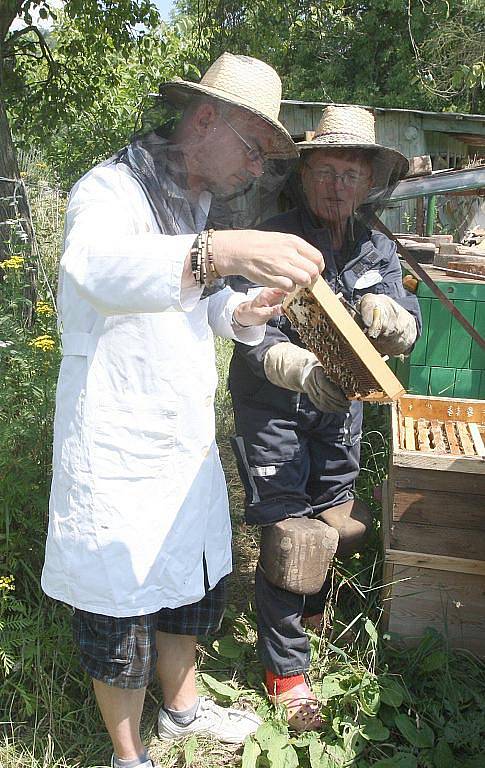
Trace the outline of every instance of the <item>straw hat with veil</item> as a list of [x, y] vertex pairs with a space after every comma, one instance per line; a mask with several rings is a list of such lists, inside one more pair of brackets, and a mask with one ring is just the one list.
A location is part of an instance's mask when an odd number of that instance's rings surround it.
[[[353, 230], [356, 218], [365, 224], [371, 216], [384, 208], [395, 185], [407, 172], [409, 165], [407, 160], [400, 152], [377, 143], [375, 132], [375, 119], [373, 113], [362, 107], [331, 105], [324, 109], [312, 140], [297, 143], [301, 154], [301, 172], [300, 177], [303, 187], [298, 189], [296, 194], [307, 208], [310, 216], [328, 224], [332, 230], [347, 228], [347, 238], [354, 239]], [[313, 189], [313, 199], [319, 198], [320, 204], [312, 203], [312, 193]], [[323, 202], [326, 198], [330, 201], [326, 208]]]
[[[146, 191], [155, 214], [165, 232], [169, 224], [180, 230], [184, 218], [182, 208], [177, 202], [178, 195], [167, 196], [159, 194], [160, 179], [170, 178], [180, 190], [187, 190], [185, 163], [188, 152], [197, 153], [197, 137], [190, 141], [180, 141], [180, 127], [192, 108], [203, 102], [211, 102], [233, 137], [236, 133], [244, 151], [260, 156], [264, 162], [263, 171], [257, 176], [248, 174], [235, 189], [229, 191], [210, 189], [212, 195], [209, 224], [217, 229], [249, 227], [264, 216], [272, 201], [286, 180], [292, 161], [296, 160], [298, 153], [290, 135], [278, 119], [281, 94], [281, 81], [274, 69], [260, 60], [247, 56], [224, 53], [210, 67], [198, 83], [177, 78], [159, 85], [159, 94], [151, 94], [144, 106], [141, 117], [141, 127], [136, 133], [130, 145], [120, 153], [120, 160], [128, 165]], [[206, 162], [217, 164], [224, 151], [224, 139], [220, 141], [219, 152], [206, 155]], [[191, 201], [192, 213], [197, 222], [197, 202]]]

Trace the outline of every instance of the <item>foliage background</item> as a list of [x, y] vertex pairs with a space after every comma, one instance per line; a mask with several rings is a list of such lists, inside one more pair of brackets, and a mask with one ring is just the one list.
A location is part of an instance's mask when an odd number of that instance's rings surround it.
[[282, 78], [284, 98], [355, 103], [424, 110], [478, 112], [485, 110], [485, 19], [482, 0], [338, 0], [316, 3], [311, 0], [253, 0], [241, 3], [234, 0], [177, 0], [172, 23], [161, 22], [154, 6], [147, 1], [111, 3], [68, 1], [60, 11], [47, 0], [25, 0], [17, 3], [28, 22], [33, 7], [38, 6], [52, 25], [49, 30], [24, 29], [22, 33], [7, 34], [0, 50], [1, 93], [18, 147], [40, 146], [64, 188], [68, 188], [87, 169], [129, 141], [147, 93], [157, 91], [160, 82], [177, 76], [194, 80], [224, 50], [258, 56], [276, 67]]
[[[43, 597], [39, 585], [47, 518], [54, 393], [59, 361], [53, 295], [66, 188], [89, 167], [128, 141], [145, 94], [175, 75], [193, 79], [224, 49], [261, 56], [281, 71], [285, 97], [356, 102], [387, 106], [480, 111], [484, 107], [483, 0], [389, 0], [324, 2], [260, 0], [245, 4], [218, 0], [180, 0], [173, 24], [162, 24], [149, 2], [106, 2], [70, 0], [59, 13], [45, 0], [0, 0], [0, 106], [7, 106], [31, 203], [36, 240], [31, 248], [19, 223], [24, 213], [2, 189], [2, 212], [8, 212], [2, 245], [8, 257], [0, 271], [0, 700], [2, 704], [0, 758], [1, 768], [85, 768], [106, 763], [110, 756], [105, 733], [72, 648], [68, 609]], [[327, 633], [312, 636], [312, 675], [329, 726], [322, 736], [291, 737], [278, 713], [270, 713], [261, 684], [261, 671], [254, 653], [254, 620], [250, 599], [257, 541], [255, 532], [243, 527], [241, 491], [228, 441], [234, 427], [224, 382], [231, 347], [221, 344], [218, 349], [221, 383], [217, 399], [218, 436], [231, 495], [237, 575], [222, 637], [200, 648], [200, 687], [225, 703], [254, 706], [268, 721], [264, 729], [240, 752], [194, 737], [184, 744], [162, 747], [153, 736], [159, 690], [150, 690], [143, 726], [154, 753], [165, 767], [191, 765], [202, 768], [243, 763], [244, 768], [334, 768], [348, 764], [358, 768], [481, 768], [485, 763], [485, 673], [483, 663], [464, 653], [450, 653], [444, 639], [430, 633], [417, 650], [404, 651], [380, 632], [379, 586], [380, 570], [378, 524], [373, 547], [337, 569], [333, 594], [327, 606]], [[388, 431], [381, 411], [368, 410], [359, 493], [378, 509], [372, 491], [386, 473]], [[33, 6], [54, 21], [50, 31], [39, 34], [33, 27], [14, 37], [2, 24], [12, 6], [19, 6], [27, 23]], [[35, 307], [31, 307], [30, 269], [38, 271], [41, 289]], [[35, 314], [33, 326], [25, 320]]]

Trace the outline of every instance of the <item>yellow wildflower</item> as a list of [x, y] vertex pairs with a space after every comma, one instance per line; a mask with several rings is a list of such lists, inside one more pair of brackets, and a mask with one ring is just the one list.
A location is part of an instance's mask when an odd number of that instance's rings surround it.
[[15, 578], [11, 575], [7, 576], [0, 576], [0, 592], [6, 592], [15, 590], [14, 579]]
[[39, 315], [51, 316], [54, 314], [54, 310], [52, 306], [49, 302], [40, 300], [36, 304], [36, 310]]
[[15, 255], [8, 259], [0, 262], [0, 266], [5, 269], [11, 269], [16, 270], [21, 268], [24, 264], [24, 258], [20, 256]]
[[51, 351], [55, 346], [55, 340], [51, 336], [47, 335], [43, 335], [37, 337], [30, 342], [30, 346], [43, 351], [44, 352]]

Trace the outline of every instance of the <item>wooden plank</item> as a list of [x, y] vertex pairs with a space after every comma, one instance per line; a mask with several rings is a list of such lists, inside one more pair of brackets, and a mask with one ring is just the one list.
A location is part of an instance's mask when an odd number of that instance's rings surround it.
[[420, 469], [428, 471], [434, 471], [468, 473], [471, 475], [485, 475], [485, 464], [479, 456], [454, 456], [450, 454], [444, 455], [437, 454], [405, 451], [398, 449], [394, 453], [392, 459], [394, 465], [398, 467], [407, 468], [410, 470], [416, 469]]
[[411, 416], [404, 417], [405, 441], [405, 446], [406, 450], [410, 450], [415, 451], [416, 447], [414, 427], [414, 420]]
[[454, 422], [446, 421], [445, 424], [445, 430], [450, 449], [450, 452], [454, 455], [461, 455], [461, 449], [458, 442], [455, 430]]
[[393, 586], [394, 565], [390, 561], [385, 561], [383, 565], [382, 584], [381, 597], [383, 613], [382, 616], [382, 628], [385, 632], [388, 629], [389, 625], [391, 610], [392, 605], [391, 605]]
[[479, 261], [481, 262], [475, 261], [465, 260], [465, 259], [458, 261], [453, 260], [448, 262], [448, 269], [453, 270], [457, 270], [461, 272], [465, 272], [472, 275], [485, 276], [485, 257]]
[[416, 644], [427, 627], [433, 627], [444, 635], [453, 647], [464, 648], [480, 655], [485, 654], [485, 606], [484, 595], [485, 581], [482, 575], [466, 574], [393, 564], [393, 573], [392, 598], [387, 600], [386, 610], [389, 614], [388, 631], [401, 635], [406, 644]]
[[391, 501], [389, 497], [389, 490], [388, 481], [384, 480], [382, 484], [382, 527], [383, 545], [385, 549], [390, 547], [390, 536], [391, 506]]
[[485, 401], [478, 399], [449, 398], [414, 395], [405, 395], [399, 399], [399, 408], [404, 416], [411, 415], [415, 418], [436, 419], [440, 421], [452, 420], [471, 421], [485, 424]]
[[485, 576], [485, 561], [468, 559], [420, 552], [412, 552], [389, 549], [385, 551], [385, 557], [386, 561], [405, 566], [412, 566], [437, 570], [449, 571], [456, 573], [472, 574]]
[[429, 431], [428, 422], [424, 419], [418, 419], [417, 423], [418, 425], [418, 446], [420, 451], [430, 451], [431, 449], [429, 439]]
[[467, 428], [467, 424], [461, 421], [457, 421], [456, 424], [458, 435], [465, 456], [469, 457], [476, 456], [475, 446], [474, 445]]
[[485, 561], [485, 537], [477, 534], [477, 529], [438, 527], [434, 525], [409, 523], [401, 521], [400, 523], [392, 526], [390, 534], [391, 549], [398, 550], [431, 554]]
[[395, 526], [402, 522], [406, 523], [427, 524], [436, 528], [436, 535], [439, 539], [441, 527], [456, 528], [467, 531], [467, 535], [476, 536], [478, 532], [485, 530], [485, 495], [439, 491], [425, 491], [414, 489], [407, 490], [395, 489], [390, 510], [392, 514], [392, 521]]
[[437, 452], [442, 454], [446, 453], [446, 447], [444, 442], [441, 427], [441, 423], [434, 419], [430, 423], [430, 429], [433, 445], [433, 450]]
[[[457, 494], [485, 496], [485, 475], [480, 471], [483, 463], [479, 460], [450, 456], [451, 463], [462, 463], [467, 467], [473, 466], [474, 472], [459, 472], [450, 467], [446, 472], [440, 469], [431, 470], [413, 465], [402, 466], [395, 463], [390, 467], [389, 478], [390, 493], [395, 495], [398, 491], [432, 491]], [[419, 457], [419, 453], [415, 454], [405, 454], [416, 460]]]
[[485, 458], [485, 446], [478, 427], [477, 423], [469, 422], [468, 427], [469, 431], [474, 444], [477, 455], [482, 458]]

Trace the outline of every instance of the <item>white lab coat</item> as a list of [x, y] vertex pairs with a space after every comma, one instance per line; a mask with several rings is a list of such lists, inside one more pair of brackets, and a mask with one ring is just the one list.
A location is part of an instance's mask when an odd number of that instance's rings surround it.
[[113, 616], [141, 615], [198, 601], [204, 594], [203, 557], [211, 588], [231, 570], [231, 532], [225, 481], [215, 441], [214, 397], [217, 380], [213, 333], [255, 345], [263, 339], [264, 326], [235, 332], [231, 325], [233, 309], [247, 297], [228, 288], [201, 301], [198, 287], [180, 291], [183, 265], [196, 231], [203, 229], [211, 198], [206, 192], [199, 197], [204, 217], [181, 235], [161, 235], [144, 192], [125, 165], [103, 164], [90, 171], [73, 189], [67, 211], [65, 249], [60, 268], [59, 303], [64, 356], [61, 365], [57, 393], [50, 515], [42, 587], [48, 595], [83, 610]]

